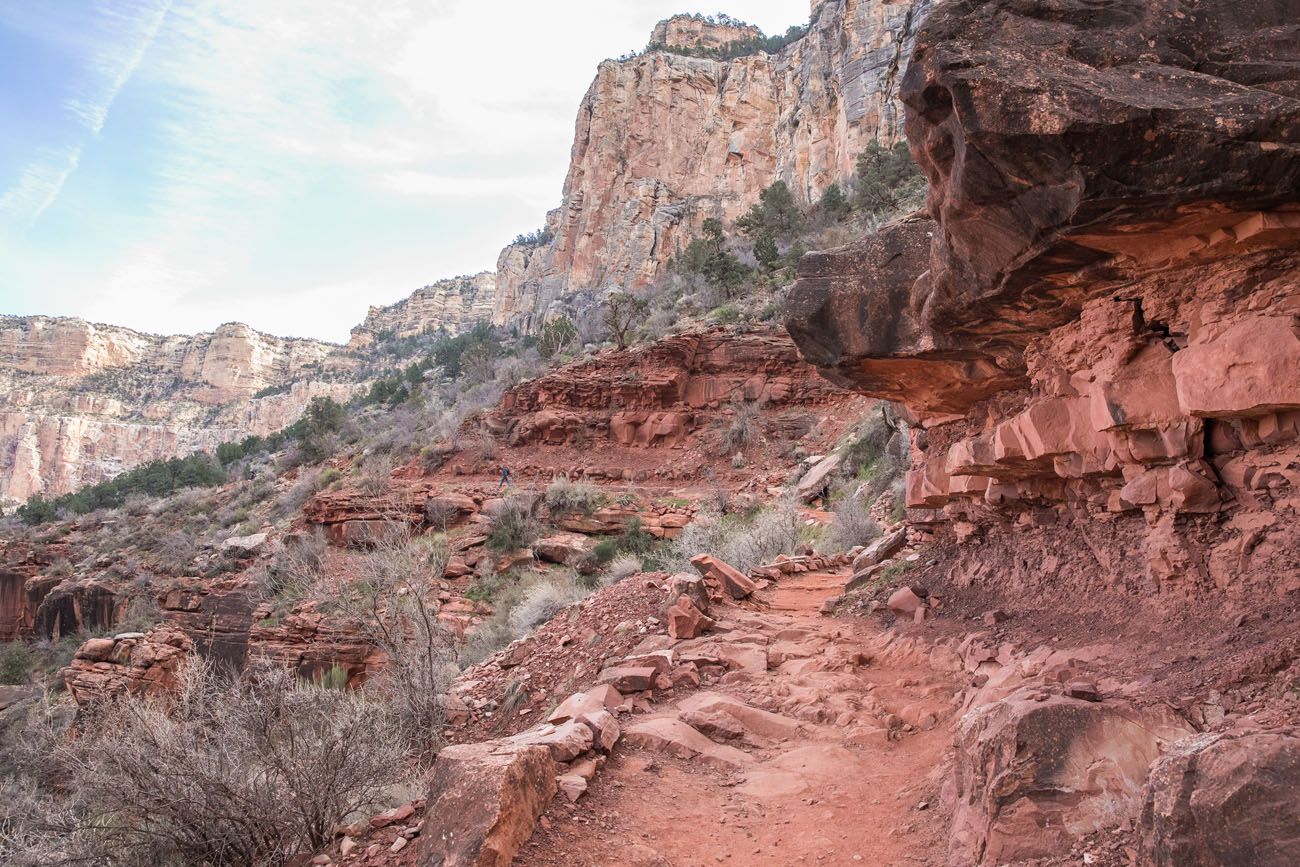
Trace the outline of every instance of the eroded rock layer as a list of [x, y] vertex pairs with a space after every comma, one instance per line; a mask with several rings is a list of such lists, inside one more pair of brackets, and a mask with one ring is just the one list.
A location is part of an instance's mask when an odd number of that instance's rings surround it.
[[489, 430], [512, 446], [581, 444], [635, 447], [681, 447], [722, 416], [730, 416], [747, 404], [776, 411], [784, 407], [829, 405], [843, 402], [849, 396], [816, 377], [786, 336], [772, 331], [742, 334], [720, 329], [668, 337], [640, 350], [607, 352], [581, 363], [570, 365], [516, 387], [505, 395], [499, 408], [483, 420]]
[[[788, 326], [806, 356], [837, 382], [906, 404], [921, 425], [907, 496], [917, 518], [951, 522], [965, 541], [1010, 527], [1080, 544], [1038, 546], [1020, 558], [1031, 571], [1049, 555], [1059, 569], [1076, 549], [1109, 582], [1133, 588], [1243, 586], [1257, 579], [1297, 590], [1300, 461], [1300, 37], [1290, 4], [1207, 2], [1034, 3], [972, 0], [939, 6], [921, 31], [904, 83], [908, 139], [930, 181], [929, 214], [901, 221], [848, 248], [806, 257], [788, 309]], [[1112, 538], [1110, 545], [1084, 544], [1087, 534]]]
[[495, 272], [485, 271], [478, 274], [441, 280], [417, 290], [405, 299], [385, 307], [371, 306], [363, 323], [352, 329], [349, 348], [363, 349], [382, 336], [409, 337], [433, 329], [443, 328], [453, 334], [463, 333], [476, 323], [491, 319], [496, 289]]

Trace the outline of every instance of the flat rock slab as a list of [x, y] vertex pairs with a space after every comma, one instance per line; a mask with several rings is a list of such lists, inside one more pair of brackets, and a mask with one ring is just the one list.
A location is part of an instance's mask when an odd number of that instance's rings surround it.
[[751, 706], [733, 697], [717, 693], [702, 692], [691, 695], [679, 703], [679, 707], [684, 711], [724, 715], [734, 720], [747, 732], [761, 739], [773, 741], [785, 740], [799, 733], [800, 721]]
[[718, 744], [684, 722], [674, 717], [659, 717], [642, 720], [630, 727], [624, 734], [625, 741], [630, 744], [685, 759], [693, 759], [711, 767], [727, 770], [735, 770], [753, 762], [749, 755], [733, 747]]

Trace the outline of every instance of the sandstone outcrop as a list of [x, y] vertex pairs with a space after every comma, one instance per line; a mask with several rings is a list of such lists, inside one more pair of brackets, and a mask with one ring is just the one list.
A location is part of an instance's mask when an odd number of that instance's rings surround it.
[[[1290, 15], [1280, 7], [1209, 2], [1190, 15], [1174, 2], [1040, 5], [992, 1], [937, 6], [923, 27], [903, 85], [908, 141], [930, 181], [929, 215], [907, 218], [849, 247], [806, 257], [788, 307], [787, 325], [807, 358], [835, 382], [905, 404], [920, 426], [906, 498], [916, 520], [1035, 528], [1101, 558], [1107, 581], [1130, 588], [1236, 586], [1296, 572], [1295, 471], [1300, 414], [1300, 252], [1299, 70]], [[1098, 523], [1120, 541], [1115, 557], [1078, 537], [1078, 526]], [[1066, 563], [1050, 542], [1027, 554], [1036, 562]]]
[[[213, 332], [191, 336], [159, 336], [72, 319], [41, 317], [2, 317], [0, 325], [0, 501], [12, 504], [38, 493], [53, 497], [106, 479], [140, 463], [212, 449], [221, 442], [274, 432], [295, 421], [313, 396], [348, 397], [356, 386], [312, 378], [321, 367], [352, 364], [332, 353], [338, 348], [320, 341], [271, 337], [241, 324], [222, 325]], [[253, 395], [266, 388], [281, 388], [277, 393], [253, 400]]]
[[1128, 819], [1135, 821], [1149, 767], [1171, 743], [1190, 734], [1187, 725], [1173, 713], [1110, 702], [1098, 703], [1061, 696], [1047, 696], [1031, 688], [980, 708], [962, 719], [957, 737], [956, 798], [950, 864], [1000, 864], [1054, 855], [1067, 849], [1074, 840]]
[[182, 630], [169, 626], [161, 626], [147, 633], [123, 633], [111, 638], [91, 638], [82, 644], [69, 666], [63, 670], [62, 676], [69, 693], [79, 705], [124, 694], [141, 695], [161, 695], [178, 688], [180, 672], [194, 644]]
[[[892, 142], [900, 135], [901, 117], [897, 99], [904, 61], [930, 0], [828, 0], [815, 6], [808, 34], [772, 56], [761, 52], [725, 62], [654, 50], [630, 58], [603, 62], [580, 108], [572, 158], [560, 205], [546, 220], [554, 239], [543, 247], [507, 247], [498, 263], [494, 322], [536, 331], [547, 316], [572, 308], [588, 293], [613, 287], [634, 287], [649, 284], [710, 216], [732, 221], [757, 201], [759, 192], [778, 179], [786, 181], [801, 203], [815, 202], [830, 184], [846, 182], [853, 174], [856, 159], [870, 141]], [[697, 47], [733, 40], [739, 30], [695, 23], [688, 16], [662, 22], [651, 41]]]
[[674, 15], [658, 23], [653, 30], [650, 39], [650, 45], [674, 48], [717, 50], [730, 44], [760, 37], [763, 33], [757, 27], [739, 22], [711, 20], [703, 15]]

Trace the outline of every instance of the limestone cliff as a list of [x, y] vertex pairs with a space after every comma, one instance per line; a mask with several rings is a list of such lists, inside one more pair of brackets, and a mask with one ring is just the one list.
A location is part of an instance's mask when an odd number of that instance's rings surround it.
[[[500, 257], [493, 321], [535, 331], [548, 314], [585, 292], [614, 287], [634, 287], [650, 282], [710, 216], [732, 221], [757, 201], [759, 192], [777, 179], [785, 180], [803, 203], [815, 201], [829, 185], [850, 180], [857, 156], [871, 140], [894, 141], [902, 130], [897, 98], [903, 63], [930, 0], [827, 0], [816, 5], [808, 34], [773, 55], [760, 52], [724, 62], [660, 50], [602, 63], [579, 109], [572, 158], [560, 206], [547, 217], [554, 241], [542, 248], [507, 247]], [[651, 41], [670, 42], [678, 48], [711, 47], [720, 41], [734, 41], [735, 30], [721, 33], [696, 19], [681, 17], [659, 25]]]
[[417, 335], [431, 329], [444, 328], [452, 334], [461, 333], [477, 322], [489, 320], [492, 314], [497, 278], [494, 272], [486, 271], [478, 274], [441, 280], [417, 290], [405, 299], [385, 307], [370, 307], [364, 322], [352, 329], [349, 347], [353, 349], [365, 349], [380, 335], [387, 334], [402, 337]]
[[805, 258], [788, 310], [788, 325], [805, 355], [834, 380], [906, 404], [923, 426], [907, 493], [916, 518], [953, 526], [961, 540], [983, 537], [1008, 549], [999, 580], [1011, 583], [1057, 573], [1134, 589], [1222, 587], [1240, 590], [1264, 581], [1280, 592], [1300, 589], [1295, 493], [1300, 480], [1300, 67], [1293, 16], [1280, 4], [1199, 3], [1193, 15], [1175, 1], [1032, 4], [973, 0], [939, 6], [922, 31], [904, 85], [908, 141], [930, 180], [929, 215], [905, 220], [848, 248]]
[[[0, 500], [11, 503], [38, 493], [57, 495], [103, 480], [137, 464], [211, 448], [221, 442], [280, 429], [295, 420], [311, 397], [319, 395], [347, 396], [356, 386], [328, 380], [351, 364], [325, 342], [267, 336], [241, 324], [225, 324], [211, 333], [188, 336], [159, 336], [72, 319], [41, 317], [4, 317], [0, 319]], [[277, 393], [254, 400], [255, 393], [268, 388], [282, 388]]]

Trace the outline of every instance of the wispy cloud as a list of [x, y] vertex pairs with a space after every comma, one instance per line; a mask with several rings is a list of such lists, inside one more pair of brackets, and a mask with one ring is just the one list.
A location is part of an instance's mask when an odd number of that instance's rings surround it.
[[89, 60], [86, 80], [79, 91], [64, 103], [64, 109], [79, 122], [85, 134], [61, 147], [43, 149], [20, 173], [17, 182], [0, 197], [0, 214], [11, 218], [20, 235], [28, 231], [58, 198], [68, 179], [80, 164], [82, 151], [87, 142], [100, 134], [118, 94], [136, 71], [163, 24], [174, 0], [143, 0], [139, 2], [103, 2], [95, 3], [95, 14], [104, 24], [102, 46]]
[[44, 151], [22, 170], [16, 183], [0, 197], [0, 216], [9, 216], [17, 222], [22, 232], [26, 231], [58, 197], [66, 181], [79, 164], [82, 146], [76, 145], [65, 149]]

